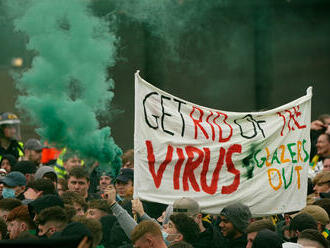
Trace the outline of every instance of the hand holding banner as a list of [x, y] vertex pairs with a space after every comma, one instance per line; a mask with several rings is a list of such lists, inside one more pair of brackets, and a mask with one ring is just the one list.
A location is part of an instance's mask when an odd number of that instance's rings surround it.
[[312, 95], [311, 88], [307, 90], [307, 95], [280, 107], [267, 111], [246, 113], [222, 111], [204, 107], [185, 101], [160, 90], [143, 80], [137, 72], [135, 76], [135, 133], [134, 137], [135, 161], [134, 177], [135, 197], [142, 199], [169, 204], [175, 200], [184, 196], [196, 199], [205, 213], [218, 214], [223, 207], [234, 202], [241, 202], [249, 206], [253, 215], [263, 215], [287, 212], [303, 208], [306, 204], [308, 166], [310, 146], [309, 134], [310, 128], [311, 100]]

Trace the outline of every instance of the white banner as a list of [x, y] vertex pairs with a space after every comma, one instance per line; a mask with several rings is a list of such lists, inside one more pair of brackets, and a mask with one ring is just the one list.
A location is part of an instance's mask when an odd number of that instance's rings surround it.
[[219, 214], [222, 207], [235, 202], [240, 202], [249, 206], [251, 211], [255, 215], [264, 215], [287, 212], [302, 209], [306, 204], [307, 185], [310, 145], [310, 123], [312, 88], [308, 88], [307, 95], [278, 108], [262, 112], [231, 112], [207, 108], [186, 101], [171, 95], [151, 85], [142, 79], [137, 71], [135, 75], [135, 104], [134, 165], [134, 196], [145, 200], [169, 204], [181, 197], [192, 197], [198, 201], [204, 213]]

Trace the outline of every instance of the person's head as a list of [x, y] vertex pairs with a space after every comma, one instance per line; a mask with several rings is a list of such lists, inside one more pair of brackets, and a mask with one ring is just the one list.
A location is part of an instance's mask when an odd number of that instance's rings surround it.
[[279, 237], [277, 233], [268, 229], [264, 229], [264, 230], [259, 231], [254, 240], [253, 243], [252, 247], [255, 248], [282, 248], [282, 244], [283, 242], [281, 238]]
[[323, 171], [330, 171], [330, 157], [326, 157], [325, 159], [324, 157], [323, 164]]
[[80, 167], [82, 164], [82, 160], [80, 159], [78, 154], [70, 151], [68, 150], [67, 149], [63, 156], [63, 165], [66, 171], [70, 173], [71, 170], [75, 167]]
[[257, 235], [259, 231], [266, 229], [270, 230], [271, 231], [275, 231], [275, 227], [272, 222], [268, 219], [260, 219], [262, 220], [257, 220], [253, 222], [249, 223], [249, 224], [246, 230], [247, 236], [247, 244], [246, 248], [251, 248], [254, 240]]
[[9, 212], [7, 220], [8, 226], [7, 226], [10, 240], [11, 239], [16, 239], [18, 235], [22, 232], [29, 230], [34, 229], [34, 224], [29, 214], [28, 208], [25, 204], [21, 206], [17, 207], [12, 210]]
[[57, 206], [64, 208], [64, 204], [62, 200], [59, 196], [55, 195], [47, 194], [49, 195], [44, 195], [29, 203], [28, 206], [29, 213], [32, 219], [35, 221], [37, 220], [38, 216], [42, 210], [43, 210], [50, 207]]
[[85, 199], [79, 194], [71, 191], [67, 191], [62, 194], [61, 197], [65, 205], [69, 205], [73, 206], [76, 212], [76, 215], [84, 215], [86, 210], [87, 206]]
[[6, 222], [9, 212], [15, 208], [22, 205], [22, 202], [19, 200], [15, 198], [8, 198], [6, 199], [1, 199], [0, 202], [0, 217], [4, 219]]
[[119, 174], [116, 179], [115, 184], [116, 189], [118, 194], [120, 197], [124, 198], [132, 194], [133, 194], [133, 189], [134, 173], [133, 169], [123, 168], [125, 169], [121, 169]]
[[1, 169], [5, 169], [7, 173], [11, 172], [13, 167], [16, 165], [17, 161], [17, 160], [13, 155], [9, 154], [4, 154], [6, 155], [3, 155], [1, 159], [0, 166]]
[[127, 168], [134, 169], [134, 150], [132, 149], [130, 149], [126, 151], [122, 156], [122, 168]]
[[41, 160], [42, 151], [43, 147], [39, 140], [33, 138], [28, 140], [27, 141], [24, 145], [24, 158], [27, 160], [31, 161], [36, 164], [39, 165]]
[[328, 242], [321, 233], [316, 230], [312, 229], [307, 229], [303, 231], [302, 231], [298, 239], [297, 243], [303, 246], [304, 247], [323, 248], [328, 248]]
[[248, 207], [247, 206], [240, 203], [235, 203], [225, 207], [220, 213], [220, 218], [221, 220], [219, 225], [221, 229], [221, 231], [224, 237], [231, 239], [235, 239], [241, 237], [245, 232], [248, 225], [251, 217], [251, 213]]
[[19, 140], [20, 138], [20, 121], [16, 115], [12, 113], [6, 112], [2, 113], [0, 113], [0, 138], [10, 140]]
[[102, 191], [104, 191], [108, 185], [110, 185], [112, 181], [112, 177], [110, 172], [105, 172], [105, 171], [101, 173], [99, 180], [99, 189]]
[[87, 226], [87, 227], [91, 232], [93, 241], [92, 246], [93, 247], [97, 247], [95, 246], [99, 245], [102, 240], [103, 233], [102, 229], [102, 225], [100, 221], [95, 219], [91, 219], [84, 216], [75, 216], [73, 219], [74, 222], [78, 222], [83, 224]]
[[169, 221], [169, 217], [173, 214], [173, 205], [171, 204], [169, 205], [168, 205], [165, 211], [163, 211], [162, 215], [157, 218], [157, 221], [162, 224], [163, 227], [166, 228], [168, 224]]
[[64, 208], [57, 206], [53, 206], [55, 207], [50, 207], [43, 210], [38, 214], [37, 222], [38, 224], [38, 236], [45, 236], [49, 237], [53, 235], [56, 232], [62, 231], [68, 223], [68, 219], [65, 211]]
[[87, 198], [88, 194], [89, 184], [90, 186], [89, 176], [88, 172], [82, 167], [73, 167], [69, 174], [68, 183], [68, 187], [69, 191], [72, 191], [77, 193], [81, 195], [82, 197]]
[[199, 204], [197, 201], [191, 198], [187, 197], [183, 197], [174, 201], [173, 206], [173, 215], [181, 213], [185, 214], [190, 217], [192, 217], [199, 226], [201, 230], [203, 224], [202, 223], [202, 216]]
[[317, 150], [317, 154], [322, 157], [325, 157], [330, 155], [330, 134], [325, 133], [323, 134], [322, 134], [318, 137], [316, 145]]
[[106, 200], [93, 200], [88, 203], [88, 208], [86, 212], [86, 217], [95, 219], [100, 220], [100, 218], [107, 215], [112, 213], [111, 208]]
[[28, 189], [24, 192], [25, 199], [34, 200], [38, 198], [42, 195], [51, 194], [56, 194], [55, 188], [53, 183], [50, 180], [41, 178], [34, 181], [30, 182], [27, 186]]
[[162, 233], [158, 224], [152, 221], [142, 221], [134, 228], [131, 234], [131, 240], [134, 245], [135, 248], [150, 248], [154, 247], [156, 248], [165, 247], [163, 248], [167, 247], [163, 239], [163, 237]]
[[93, 241], [93, 237], [91, 232], [89, 228], [86, 225], [79, 222], [71, 222], [64, 228], [62, 232], [61, 231], [57, 237], [61, 238], [70, 237], [74, 237], [79, 238], [80, 241], [83, 237], [87, 237], [87, 242], [88, 244], [82, 246], [85, 247], [92, 247], [89, 245], [91, 245]]
[[330, 191], [330, 171], [322, 171], [315, 176], [313, 180], [314, 188], [313, 187], [316, 196], [319, 196], [320, 193], [326, 193]]
[[36, 172], [34, 176], [35, 180], [40, 179], [42, 178], [51, 180], [56, 188], [57, 186], [57, 176], [55, 171], [53, 167], [49, 166], [41, 166]]
[[312, 229], [317, 230], [317, 223], [314, 218], [310, 215], [306, 213], [299, 213], [298, 215], [294, 216], [290, 223], [289, 229], [290, 233], [290, 241], [296, 243], [297, 239], [300, 235], [301, 232], [306, 229]]
[[168, 227], [164, 231], [168, 234], [167, 239], [170, 243], [175, 242], [182, 241], [182, 240], [187, 242], [191, 244], [195, 242], [198, 238], [200, 230], [198, 224], [190, 217], [189, 217], [185, 214], [180, 214], [171, 215], [170, 217], [170, 221]]
[[319, 120], [324, 124], [326, 125], [330, 125], [330, 115], [328, 114], [323, 114], [319, 116], [318, 119]]
[[4, 185], [3, 191], [2, 194], [3, 198], [14, 198], [23, 192], [24, 192], [26, 184], [26, 180], [25, 176], [21, 172], [15, 171], [12, 172], [6, 175], [6, 177], [2, 178], [1, 181]]
[[63, 178], [59, 178], [57, 184], [57, 191], [60, 196], [62, 196], [62, 194], [68, 190], [68, 182], [67, 180]]
[[327, 212], [322, 207], [315, 205], [309, 205], [300, 211], [300, 213], [305, 213], [311, 215], [317, 223], [318, 230], [321, 232], [323, 231], [325, 226], [329, 223], [329, 218]]
[[27, 181], [27, 183], [31, 182], [34, 180], [34, 176], [36, 172], [37, 168], [36, 164], [34, 162], [27, 160], [23, 160], [23, 161], [16, 162], [18, 163], [12, 168], [12, 171], [17, 171], [23, 173]]

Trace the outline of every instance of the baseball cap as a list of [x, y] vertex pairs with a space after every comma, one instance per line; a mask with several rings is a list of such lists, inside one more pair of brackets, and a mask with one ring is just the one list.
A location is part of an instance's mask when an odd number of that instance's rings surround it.
[[26, 180], [25, 176], [21, 172], [15, 171], [13, 171], [6, 175], [1, 181], [3, 183], [7, 186], [12, 187], [21, 186], [25, 186], [26, 184]]
[[44, 147], [43, 146], [40, 142], [39, 140], [32, 138], [33, 139], [28, 139], [24, 146], [24, 149], [37, 151], [41, 151]]
[[185, 214], [189, 216], [192, 216], [197, 214], [200, 213], [200, 209], [199, 205], [197, 201], [191, 198], [185, 197], [178, 199], [173, 203], [173, 214], [177, 214], [181, 213]]
[[121, 169], [119, 174], [116, 179], [116, 181], [127, 182], [130, 180], [134, 181], [134, 170], [132, 169], [126, 168], [122, 168], [124, 169]]

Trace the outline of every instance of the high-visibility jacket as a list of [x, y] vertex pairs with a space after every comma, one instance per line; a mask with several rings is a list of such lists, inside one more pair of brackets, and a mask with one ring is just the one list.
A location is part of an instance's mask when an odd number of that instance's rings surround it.
[[58, 178], [65, 178], [67, 174], [68, 174], [63, 165], [57, 164], [57, 163], [53, 166], [55, 173], [56, 173]]
[[12, 141], [8, 148], [8, 149], [5, 150], [3, 147], [0, 147], [0, 160], [1, 160], [3, 155], [7, 154], [11, 154], [12, 155], [17, 159], [19, 159], [19, 157], [23, 157], [24, 155], [24, 146], [23, 142], [13, 141]]

